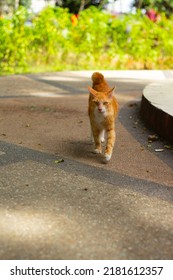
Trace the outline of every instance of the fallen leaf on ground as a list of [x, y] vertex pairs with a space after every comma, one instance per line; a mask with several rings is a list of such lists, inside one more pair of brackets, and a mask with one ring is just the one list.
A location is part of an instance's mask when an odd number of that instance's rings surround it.
[[48, 107], [44, 107], [43, 110], [46, 112], [50, 112], [51, 110], [52, 109]]
[[163, 149], [155, 149], [155, 152], [163, 152], [165, 150]]
[[56, 164], [64, 162], [64, 159], [58, 159], [60, 160], [55, 160], [54, 163], [56, 163]]
[[165, 148], [173, 150], [173, 147], [169, 145], [164, 145]]
[[137, 103], [132, 103], [128, 104], [128, 107], [132, 107], [137, 106]]
[[156, 141], [159, 139], [157, 135], [153, 134], [155, 135], [149, 135], [148, 138], [149, 143], [151, 140], [151, 142]]

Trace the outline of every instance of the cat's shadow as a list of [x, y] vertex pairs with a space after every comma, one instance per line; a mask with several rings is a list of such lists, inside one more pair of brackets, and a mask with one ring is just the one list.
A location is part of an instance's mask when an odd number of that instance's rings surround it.
[[88, 159], [93, 161], [91, 162], [103, 163], [103, 156], [100, 154], [96, 154], [92, 151], [94, 151], [94, 143], [89, 140], [83, 140], [81, 141], [71, 141], [69, 144], [69, 152], [74, 158], [79, 159]]

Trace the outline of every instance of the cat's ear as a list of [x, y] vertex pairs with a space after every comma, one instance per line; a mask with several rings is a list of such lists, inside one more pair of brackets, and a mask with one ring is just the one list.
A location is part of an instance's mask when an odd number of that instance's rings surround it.
[[108, 97], [111, 98], [113, 97], [115, 89], [115, 85], [114, 87], [110, 89], [107, 93]]
[[96, 91], [92, 88], [89, 86], [88, 89], [90, 93], [94, 96], [97, 96], [97, 91]]

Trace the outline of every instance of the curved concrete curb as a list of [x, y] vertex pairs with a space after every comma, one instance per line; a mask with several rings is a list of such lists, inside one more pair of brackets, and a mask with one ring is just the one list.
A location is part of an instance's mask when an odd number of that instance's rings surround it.
[[141, 115], [145, 122], [160, 135], [164, 137], [164, 138], [172, 143], [173, 143], [173, 81], [172, 79], [164, 81], [150, 84], [151, 85], [146, 86], [143, 92], [141, 106]]

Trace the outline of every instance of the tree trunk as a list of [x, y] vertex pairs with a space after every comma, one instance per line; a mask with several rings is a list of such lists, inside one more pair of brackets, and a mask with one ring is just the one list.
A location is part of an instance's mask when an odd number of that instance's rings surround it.
[[0, 0], [0, 18], [2, 16], [4, 11], [4, 7], [5, 1], [4, 0]]
[[19, 1], [21, 0], [14, 0], [13, 7], [13, 11], [15, 11], [19, 6]]
[[139, 0], [138, 5], [138, 9], [141, 9], [143, 2], [143, 0]]
[[79, 12], [77, 13], [80, 13], [83, 9], [84, 11], [85, 4], [85, 0], [81, 0], [80, 9], [79, 7]]

